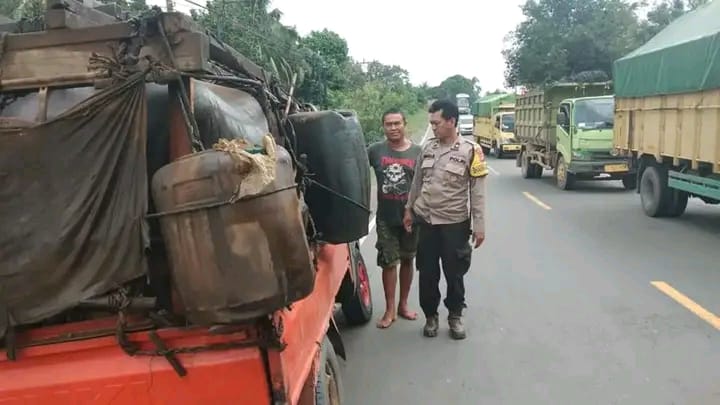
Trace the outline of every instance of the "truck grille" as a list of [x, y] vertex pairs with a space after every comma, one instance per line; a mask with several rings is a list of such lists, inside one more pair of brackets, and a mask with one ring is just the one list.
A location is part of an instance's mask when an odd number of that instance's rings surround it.
[[589, 156], [590, 160], [604, 160], [617, 159], [617, 157], [612, 156], [609, 151], [605, 152], [605, 151], [601, 152], [591, 152]]

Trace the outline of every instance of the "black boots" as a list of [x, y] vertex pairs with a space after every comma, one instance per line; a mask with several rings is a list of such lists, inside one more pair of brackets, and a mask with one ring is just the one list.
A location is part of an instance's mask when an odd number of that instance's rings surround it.
[[[462, 319], [462, 313], [451, 313], [448, 317], [448, 325], [451, 338], [458, 340], [466, 339], [466, 331]], [[428, 316], [423, 330], [423, 335], [426, 337], [437, 337], [439, 326], [438, 314], [432, 316]]]
[[436, 337], [437, 335], [439, 326], [438, 315], [428, 316], [423, 331], [424, 336], [429, 337]]
[[455, 313], [456, 314], [451, 313], [448, 317], [448, 323], [450, 331], [450, 335], [453, 339], [457, 340], [461, 340], [466, 338], [466, 333], [465, 328], [462, 321], [462, 315]]

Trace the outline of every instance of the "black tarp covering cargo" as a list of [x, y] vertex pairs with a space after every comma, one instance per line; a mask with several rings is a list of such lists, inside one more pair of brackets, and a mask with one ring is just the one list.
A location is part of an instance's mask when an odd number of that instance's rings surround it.
[[15, 325], [38, 322], [74, 306], [83, 300], [109, 291], [133, 279], [143, 276], [146, 271], [144, 252], [147, 242], [144, 216], [147, 210], [146, 135], [146, 112], [145, 89], [142, 76], [138, 75], [122, 84], [105, 89], [48, 122], [24, 128], [0, 127], [0, 337], [4, 334], [8, 322]]

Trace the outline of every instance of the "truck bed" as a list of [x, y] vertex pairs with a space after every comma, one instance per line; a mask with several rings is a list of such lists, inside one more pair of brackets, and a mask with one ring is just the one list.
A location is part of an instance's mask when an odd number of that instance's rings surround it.
[[[17, 360], [9, 361], [5, 354], [0, 355], [0, 404], [126, 404], [130, 405], [161, 404], [269, 404], [273, 394], [290, 404], [297, 404], [307, 387], [306, 383], [332, 315], [336, 296], [350, 265], [350, 252], [346, 244], [328, 245], [319, 250], [315, 287], [309, 296], [293, 304], [290, 309], [278, 313], [280, 340], [286, 346], [281, 350], [260, 348], [256, 329], [240, 326], [230, 334], [209, 334], [206, 328], [167, 328], [156, 331], [160, 340], [170, 349], [222, 344], [245, 347], [225, 348], [178, 354], [177, 358], [187, 373], [182, 378], [164, 356], [129, 356], [120, 346], [115, 336], [116, 318], [110, 318], [35, 329], [17, 336]], [[147, 351], [155, 351], [156, 347], [151, 338], [149, 329], [126, 333], [127, 340]]]
[[[0, 360], [0, 373], [3, 382], [0, 386], [0, 404], [159, 404], [236, 403], [241, 397], [246, 404], [267, 404], [270, 392], [261, 350], [257, 347], [183, 354], [176, 355], [188, 372], [186, 376], [180, 377], [165, 358], [156, 356], [130, 356], [121, 349], [113, 335], [89, 339], [35, 346], [20, 350], [17, 361]], [[177, 329], [158, 330], [158, 336], [169, 348], [195, 346], [248, 339], [243, 333], [211, 337], [202, 329], [185, 330]], [[32, 334], [34, 338], [55, 335], [66, 335], [87, 328], [113, 328], [114, 319], [42, 329]], [[153, 347], [148, 331], [128, 333], [129, 340], [149, 350]]]

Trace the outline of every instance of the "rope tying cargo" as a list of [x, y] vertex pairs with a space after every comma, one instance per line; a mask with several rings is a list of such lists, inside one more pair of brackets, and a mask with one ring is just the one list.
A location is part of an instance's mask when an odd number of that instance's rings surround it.
[[220, 351], [252, 347], [257, 347], [282, 351], [287, 345], [280, 340], [282, 333], [282, 322], [277, 323], [268, 320], [261, 329], [261, 334], [256, 338], [252, 338], [202, 345], [173, 348], [169, 348], [160, 338], [155, 330], [150, 330], [147, 334], [155, 346], [155, 350], [142, 350], [137, 344], [130, 341], [125, 331], [125, 313], [121, 310], [118, 314], [118, 319], [115, 336], [119, 346], [128, 356], [162, 356], [167, 360], [180, 377], [187, 375], [187, 371], [176, 356], [180, 354], [186, 354], [213, 351]]

